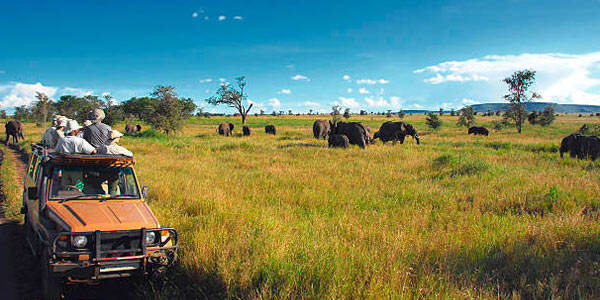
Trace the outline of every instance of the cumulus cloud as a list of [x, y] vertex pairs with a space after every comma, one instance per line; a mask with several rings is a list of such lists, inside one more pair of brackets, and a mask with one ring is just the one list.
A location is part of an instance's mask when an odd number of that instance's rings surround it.
[[430, 84], [440, 84], [450, 82], [479, 82], [485, 85], [486, 90], [496, 93], [500, 96], [506, 92], [506, 85], [501, 80], [518, 70], [531, 69], [536, 71], [536, 83], [531, 89], [542, 95], [544, 101], [550, 101], [562, 103], [600, 104], [600, 95], [597, 91], [600, 87], [600, 79], [597, 74], [600, 67], [600, 52], [594, 52], [580, 55], [555, 53], [541, 54], [533, 54], [527, 53], [516, 55], [490, 55], [478, 58], [461, 61], [448, 61], [413, 71], [417, 74], [425, 74], [430, 75], [423, 81]]
[[296, 65], [292, 64], [290, 64], [286, 66], [287, 68], [292, 70], [296, 68]]
[[270, 106], [274, 109], [278, 108], [282, 105], [281, 104], [278, 98], [272, 98], [270, 99], [269, 100], [269, 106]]
[[461, 101], [462, 104], [466, 106], [468, 106], [476, 104], [481, 104], [481, 102], [473, 100], [474, 99], [465, 98], [464, 97]]
[[234, 20], [238, 20], [242, 21], [243, 19], [243, 17], [241, 16], [234, 16], [233, 18]]
[[360, 88], [358, 92], [360, 93], [358, 94], [370, 94], [370, 90], [369, 92], [366, 88], [362, 87], [364, 88]]
[[197, 18], [199, 15], [204, 13], [204, 10], [203, 9], [199, 9], [199, 10], [193, 12], [192, 14], [192, 18]]
[[343, 75], [343, 80], [349, 81], [351, 78], [349, 75]]
[[352, 93], [353, 91], [353, 89], [352, 88], [348, 88], [347, 91], [347, 93]]
[[59, 90], [60, 94], [66, 95], [64, 94], [71, 95], [80, 96], [80, 97], [84, 96], [93, 95], [93, 91], [88, 89], [78, 88], [66, 87]]
[[360, 104], [353, 98], [339, 97], [339, 99], [341, 102], [342, 106], [352, 108], [356, 108], [360, 106]]
[[199, 14], [197, 12], [193, 12], [195, 13], [192, 13], [192, 17], [195, 18], [197, 18]]
[[319, 107], [320, 105], [319, 103], [310, 101], [307, 101], [303, 102], [304, 107], [305, 106], [312, 107]]
[[221, 15], [219, 16], [218, 17], [218, 21], [222, 21], [226, 20], [226, 16], [222, 15]]
[[54, 87], [44, 86], [40, 82], [33, 84], [29, 84], [17, 82], [18, 83], [10, 83], [6, 85], [0, 85], [0, 93], [3, 94], [0, 103], [1, 108], [11, 108], [23, 105], [29, 105], [36, 100], [36, 92], [44, 93], [51, 98], [58, 92], [58, 88]]
[[219, 78], [220, 83], [221, 82], [225, 82], [227, 80], [224, 78]]
[[379, 84], [387, 84], [391, 81], [384, 79], [360, 79], [356, 80], [357, 85], [358, 84], [366, 84], [370, 85]]
[[368, 106], [375, 107], [388, 107], [389, 105], [390, 104], [386, 101], [384, 97], [365, 97], [364, 99]]
[[311, 79], [306, 76], [297, 74], [293, 76], [290, 78], [293, 80], [299, 81], [297, 80], [303, 80], [309, 82], [310, 80]]
[[202, 83], [208, 83], [212, 82], [212, 79], [210, 78], [206, 78], [204, 79], [200, 79], [199, 82]]
[[291, 90], [289, 89], [282, 89], [277, 93], [281, 94], [285, 94], [287, 95], [291, 94]]

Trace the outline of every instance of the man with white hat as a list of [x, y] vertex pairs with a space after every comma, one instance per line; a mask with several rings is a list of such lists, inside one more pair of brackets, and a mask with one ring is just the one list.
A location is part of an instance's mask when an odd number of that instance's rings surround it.
[[59, 140], [56, 146], [56, 152], [64, 154], [94, 154], [98, 151], [83, 138], [77, 137], [77, 134], [81, 131], [83, 127], [78, 124], [76, 120], [69, 120], [66, 127], [65, 131], [67, 135]]
[[88, 119], [93, 123], [90, 125], [85, 127], [84, 131], [83, 138], [91, 144], [94, 148], [98, 149], [102, 145], [103, 145], [110, 139], [110, 135], [112, 130], [111, 127], [101, 122], [106, 117], [102, 109], [93, 109], [88, 115]]
[[57, 118], [52, 122], [54, 126], [47, 129], [44, 134], [40, 142], [43, 145], [49, 148], [55, 148], [60, 138], [64, 137], [64, 131], [63, 131], [67, 124], [67, 118], [63, 116], [56, 115]]
[[133, 153], [127, 149], [117, 144], [119, 139], [124, 135], [116, 130], [112, 130], [110, 138], [107, 143], [109, 145], [101, 145], [98, 149], [98, 154], [118, 155], [122, 155], [132, 157]]

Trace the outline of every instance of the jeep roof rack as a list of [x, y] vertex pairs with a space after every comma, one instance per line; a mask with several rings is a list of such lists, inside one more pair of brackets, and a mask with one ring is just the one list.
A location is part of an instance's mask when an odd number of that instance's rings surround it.
[[38, 143], [31, 144], [33, 153], [43, 158], [46, 157], [54, 163], [62, 165], [74, 165], [97, 166], [111, 166], [116, 167], [123, 166], [130, 166], [135, 164], [135, 160], [133, 157], [129, 157], [122, 155], [98, 155], [76, 154], [64, 154], [58, 153], [53, 149], [49, 149], [43, 145]]

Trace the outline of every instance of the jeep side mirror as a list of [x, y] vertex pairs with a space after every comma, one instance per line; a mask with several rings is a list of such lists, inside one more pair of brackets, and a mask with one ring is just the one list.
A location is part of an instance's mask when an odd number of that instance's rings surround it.
[[149, 187], [147, 186], [143, 186], [142, 189], [142, 194], [143, 198], [147, 198], [149, 194]]
[[39, 198], [38, 191], [37, 187], [28, 187], [27, 190], [28, 195], [29, 199], [34, 200], [35, 200]]

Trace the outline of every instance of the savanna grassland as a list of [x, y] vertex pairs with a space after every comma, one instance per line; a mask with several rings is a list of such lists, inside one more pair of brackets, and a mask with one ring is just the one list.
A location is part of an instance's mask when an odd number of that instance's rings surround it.
[[[150, 187], [149, 204], [163, 225], [176, 227], [181, 234], [180, 263], [164, 279], [138, 285], [139, 296], [161, 299], [195, 298], [200, 299], [236, 298], [251, 299], [387, 299], [600, 298], [600, 163], [559, 157], [557, 152], [561, 138], [575, 131], [584, 123], [599, 122], [598, 118], [561, 115], [549, 128], [526, 125], [520, 135], [512, 128], [490, 133], [490, 137], [468, 136], [464, 127], [455, 127], [457, 117], [443, 116], [444, 125], [437, 131], [427, 130], [424, 115], [412, 115], [403, 120], [415, 125], [421, 137], [421, 146], [409, 137], [403, 145], [377, 142], [364, 150], [354, 146], [348, 149], [328, 149], [326, 141], [312, 138], [312, 116], [248, 117], [253, 136], [242, 137], [239, 117], [192, 118], [180, 133], [169, 137], [148, 131], [137, 137], [123, 137], [122, 144], [134, 152], [137, 162], [136, 168], [142, 184]], [[354, 116], [348, 121], [360, 121], [376, 130], [385, 120], [399, 120], [397, 116]], [[234, 138], [216, 135], [217, 123], [233, 121], [236, 125]], [[22, 145], [39, 139], [44, 129], [27, 123], [27, 139]], [[266, 124], [276, 124], [278, 134], [273, 136], [263, 133]], [[487, 125], [498, 117], [477, 116], [477, 125]]]

